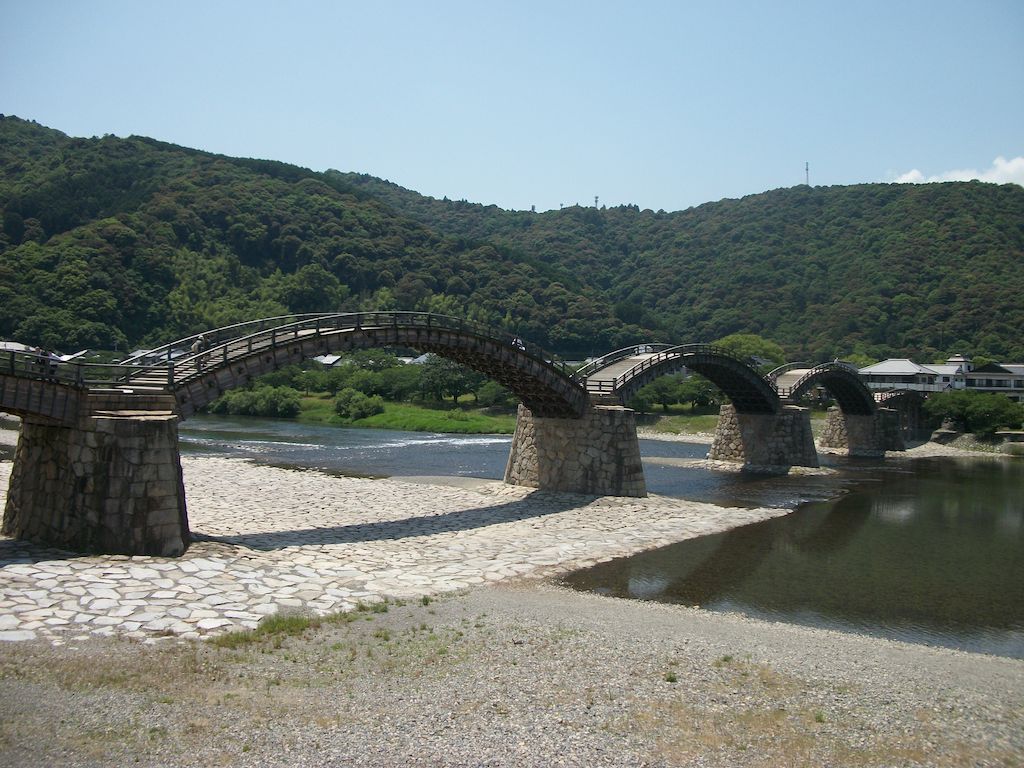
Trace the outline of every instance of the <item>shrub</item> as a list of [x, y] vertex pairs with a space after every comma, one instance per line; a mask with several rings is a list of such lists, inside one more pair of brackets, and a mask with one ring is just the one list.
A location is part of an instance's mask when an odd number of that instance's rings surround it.
[[289, 387], [262, 386], [252, 389], [242, 389], [229, 391], [210, 406], [210, 412], [217, 414], [242, 415], [266, 417], [293, 418], [301, 411], [299, 392]]
[[343, 418], [355, 421], [380, 413], [384, 412], [384, 401], [379, 395], [368, 396], [352, 388], [344, 388], [338, 392], [335, 401], [335, 412]]
[[983, 437], [991, 436], [1000, 427], [1014, 428], [1020, 425], [1024, 416], [1024, 406], [1018, 404], [1001, 394], [976, 392], [961, 390], [932, 395], [926, 402], [924, 408], [929, 415], [941, 419], [948, 418], [960, 425], [967, 431]]
[[510, 392], [495, 381], [488, 380], [476, 391], [475, 396], [478, 404], [484, 407], [508, 407], [515, 401]]

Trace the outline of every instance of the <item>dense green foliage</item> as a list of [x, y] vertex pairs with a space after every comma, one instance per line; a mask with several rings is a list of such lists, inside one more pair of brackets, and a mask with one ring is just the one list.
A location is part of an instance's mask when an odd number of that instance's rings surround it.
[[334, 406], [335, 413], [344, 419], [353, 421], [366, 418], [384, 412], [384, 400], [378, 395], [369, 396], [357, 390], [348, 387], [339, 391], [335, 397]]
[[817, 361], [837, 357], [943, 359], [958, 352], [1004, 360], [1024, 360], [1024, 301], [1024, 187], [975, 182], [913, 185], [876, 184], [841, 187], [792, 187], [666, 214], [629, 206], [604, 209], [574, 207], [544, 214], [502, 211], [498, 208], [433, 200], [372, 177], [349, 174], [343, 178], [438, 231], [487, 240], [568, 270], [600, 288], [633, 342], [647, 337], [674, 342], [704, 341], [736, 333], [755, 333], [783, 345], [787, 358]]
[[300, 397], [297, 391], [289, 387], [260, 386], [251, 388], [231, 390], [210, 405], [210, 411], [217, 414], [243, 415], [251, 416], [293, 418], [300, 413]]
[[405, 364], [392, 352], [385, 350], [368, 350], [347, 353], [337, 365], [325, 367], [313, 359], [301, 365], [289, 365], [260, 377], [254, 384], [259, 387], [291, 388], [305, 393], [324, 392], [339, 396], [343, 389], [393, 402], [417, 400], [438, 403], [450, 396], [456, 405], [458, 398], [470, 393], [483, 406], [508, 406], [511, 396], [506, 390], [477, 373], [457, 363], [435, 355], [427, 355], [426, 359], [416, 364]]
[[539, 214], [427, 198], [372, 177], [331, 171], [319, 173], [277, 162], [223, 157], [138, 137], [77, 139], [18, 118], [0, 117], [0, 336], [68, 351], [88, 346], [126, 349], [260, 316], [324, 310], [419, 309], [466, 317], [499, 326], [568, 357], [578, 358], [645, 341], [688, 342], [755, 333], [781, 344], [788, 359], [829, 359], [838, 356], [941, 358], [955, 352], [1005, 360], [1024, 360], [1024, 188], [970, 183], [784, 189], [667, 214], [625, 206], [607, 209], [577, 207]]
[[1002, 394], [976, 392], [967, 390], [958, 390], [933, 394], [924, 404], [925, 411], [935, 419], [949, 419], [966, 431], [985, 437], [990, 437], [1000, 428], [1016, 429], [1021, 427], [1024, 417], [1024, 405], [1016, 403]]

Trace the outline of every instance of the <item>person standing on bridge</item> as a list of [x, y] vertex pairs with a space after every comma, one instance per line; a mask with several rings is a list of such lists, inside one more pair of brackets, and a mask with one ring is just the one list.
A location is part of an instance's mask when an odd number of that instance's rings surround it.
[[196, 358], [197, 369], [201, 370], [203, 366], [203, 359], [204, 355], [202, 354], [205, 350], [207, 345], [204, 334], [200, 334], [194, 341], [191, 347], [191, 352]]

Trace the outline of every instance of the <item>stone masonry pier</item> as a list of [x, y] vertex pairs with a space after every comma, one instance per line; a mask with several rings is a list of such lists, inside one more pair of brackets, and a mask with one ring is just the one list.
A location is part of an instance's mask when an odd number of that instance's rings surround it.
[[91, 407], [120, 404], [92, 399], [86, 402], [75, 425], [65, 425], [27, 416], [23, 418], [4, 513], [2, 534], [81, 552], [140, 555], [181, 555], [190, 543], [178, 446], [178, 416], [168, 411], [143, 412]]
[[718, 425], [708, 459], [739, 462], [750, 468], [766, 468], [796, 466], [818, 467], [819, 464], [811, 430], [809, 409], [796, 406], [784, 406], [778, 413], [770, 414], [740, 413], [731, 405], [721, 406]]
[[517, 423], [504, 478], [505, 483], [544, 490], [596, 495], [643, 497], [647, 496], [633, 410], [619, 406], [591, 406], [580, 419], [536, 417], [526, 406], [519, 405]]
[[821, 447], [847, 449], [849, 455], [864, 457], [882, 457], [887, 450], [905, 450], [898, 413], [894, 409], [878, 408], [873, 415], [860, 415], [844, 413], [840, 408], [834, 406], [828, 409], [826, 421], [819, 440]]

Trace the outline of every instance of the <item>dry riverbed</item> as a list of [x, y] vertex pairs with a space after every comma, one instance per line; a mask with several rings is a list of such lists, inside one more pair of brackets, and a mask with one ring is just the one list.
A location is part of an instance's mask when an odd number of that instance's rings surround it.
[[[1024, 662], [658, 605], [574, 593], [556, 586], [557, 574], [593, 562], [783, 513], [779, 510], [730, 509], [670, 499], [624, 500], [542, 494], [480, 482], [445, 485], [346, 478], [260, 466], [237, 460], [185, 459], [184, 468], [192, 525], [199, 538], [183, 559], [78, 557], [0, 539], [0, 638], [0, 730], [0, 766], [245, 766], [856, 765], [1015, 766], [1024, 764]], [[0, 461], [0, 488], [5, 492], [11, 463]]]
[[354, 612], [355, 620], [330, 622], [295, 635], [273, 634], [230, 648], [203, 641], [167, 641], [152, 647], [125, 638], [95, 638], [60, 647], [41, 642], [10, 645], [0, 661], [0, 763], [9, 766], [406, 766], [898, 766], [1017, 766], [1024, 758], [1024, 663], [708, 613], [681, 607], [626, 602], [573, 593], [542, 583], [508, 583], [437, 599]]

